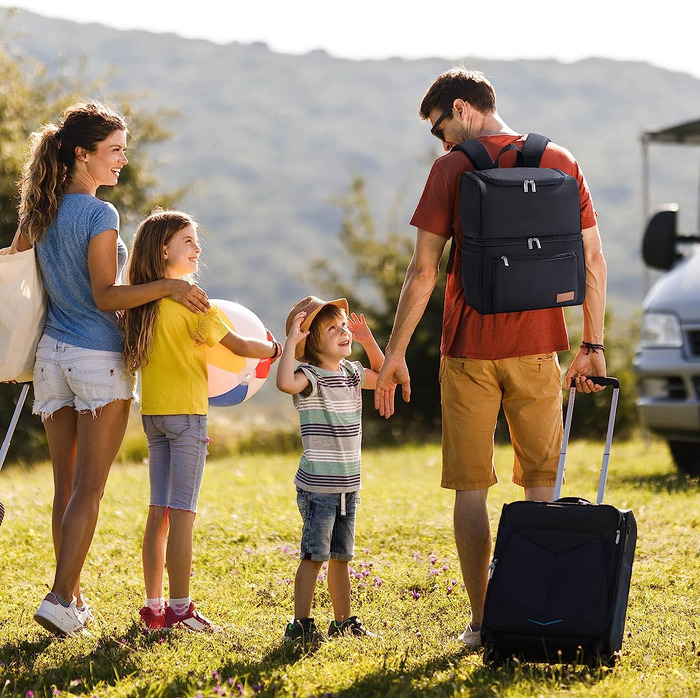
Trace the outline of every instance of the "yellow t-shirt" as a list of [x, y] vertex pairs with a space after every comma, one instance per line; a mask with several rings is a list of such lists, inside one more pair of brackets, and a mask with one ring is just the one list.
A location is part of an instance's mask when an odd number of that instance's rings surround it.
[[178, 303], [168, 298], [160, 300], [152, 347], [152, 351], [147, 364], [141, 370], [141, 413], [145, 415], [160, 415], [191, 414], [206, 415], [208, 410], [208, 377], [206, 359], [206, 346], [215, 346], [230, 330], [218, 314], [218, 307], [213, 306], [204, 314], [194, 314]]

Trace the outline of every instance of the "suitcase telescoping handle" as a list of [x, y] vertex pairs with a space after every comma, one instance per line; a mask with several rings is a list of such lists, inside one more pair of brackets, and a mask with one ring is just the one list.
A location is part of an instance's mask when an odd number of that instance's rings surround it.
[[[606, 486], [611, 445], [619, 394], [620, 383], [618, 379], [613, 377], [587, 377], [597, 385], [609, 385], [613, 387], [608, 424], [607, 428], [605, 448], [601, 468], [598, 489], [597, 500], [598, 504], [602, 503]], [[564, 477], [566, 454], [570, 433], [575, 395], [576, 396], [575, 379], [572, 379], [565, 419], [563, 441], [558, 466], [554, 495], [554, 500], [560, 499]]]
[[22, 389], [4, 440], [0, 449], [0, 468], [1, 470], [9, 449], [11, 440], [15, 429], [28, 392], [29, 391], [30, 383], [25, 383]]

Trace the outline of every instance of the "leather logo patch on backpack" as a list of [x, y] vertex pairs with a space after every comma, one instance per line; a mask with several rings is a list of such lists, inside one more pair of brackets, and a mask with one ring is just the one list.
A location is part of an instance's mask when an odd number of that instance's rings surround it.
[[557, 294], [556, 301], [558, 304], [568, 302], [574, 300], [575, 296], [575, 291], [567, 291], [569, 292], [564, 292]]

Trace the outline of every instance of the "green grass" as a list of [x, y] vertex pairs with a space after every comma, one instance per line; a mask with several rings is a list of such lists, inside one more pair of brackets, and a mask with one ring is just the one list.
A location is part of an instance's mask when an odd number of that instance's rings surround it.
[[[140, 544], [147, 510], [148, 476], [144, 464], [116, 464], [108, 482], [96, 535], [83, 576], [83, 587], [97, 617], [88, 634], [75, 639], [51, 639], [31, 617], [52, 582], [53, 554], [50, 538], [51, 473], [49, 465], [7, 469], [0, 474], [0, 497], [8, 511], [0, 532], [0, 692], [1, 696], [165, 696], [288, 697], [293, 696], [436, 697], [697, 697], [700, 693], [700, 492], [697, 481], [677, 477], [664, 444], [640, 441], [614, 443], [606, 502], [634, 509], [640, 527], [622, 655], [614, 668], [514, 664], [498, 669], [483, 666], [480, 654], [465, 650], [455, 639], [470, 617], [454, 547], [451, 520], [452, 493], [439, 488], [440, 450], [435, 444], [390, 451], [365, 450], [363, 500], [358, 514], [356, 558], [353, 563], [353, 608], [369, 629], [381, 635], [373, 639], [340, 638], [307, 652], [281, 644], [282, 629], [293, 610], [293, 579], [296, 568], [300, 526], [292, 481], [298, 454], [258, 455], [213, 459], [207, 466], [197, 519], [192, 594], [202, 612], [226, 630], [213, 636], [179, 632], [144, 634], [136, 620], [143, 598], [140, 562]], [[594, 498], [601, 445], [575, 441], [570, 447], [565, 494]], [[492, 489], [489, 506], [495, 527], [502, 503], [520, 498], [520, 492], [509, 480], [511, 448], [498, 447], [496, 461], [502, 482]], [[315, 617], [324, 629], [332, 615], [325, 582], [320, 582], [315, 601]]]

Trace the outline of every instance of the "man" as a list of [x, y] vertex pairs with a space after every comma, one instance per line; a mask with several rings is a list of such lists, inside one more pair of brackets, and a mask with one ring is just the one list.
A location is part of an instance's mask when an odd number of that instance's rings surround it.
[[[386, 419], [393, 414], [395, 387], [401, 384], [403, 400], [410, 401], [410, 378], [405, 359], [406, 349], [438, 279], [439, 262], [446, 242], [455, 237], [455, 260], [446, 283], [440, 369], [442, 404], [442, 487], [455, 490], [454, 531], [463, 577], [471, 607], [471, 620], [458, 639], [471, 647], [481, 646], [480, 635], [492, 540], [487, 508], [487, 489], [497, 481], [493, 464], [493, 435], [501, 405], [508, 422], [514, 451], [513, 481], [523, 487], [526, 500], [552, 501], [562, 437], [561, 373], [556, 352], [569, 349], [562, 308], [482, 316], [466, 304], [461, 280], [459, 194], [460, 174], [474, 168], [467, 155], [451, 148], [465, 140], [479, 138], [493, 158], [509, 143], [521, 148], [525, 137], [509, 127], [497, 113], [494, 89], [482, 73], [457, 67], [437, 77], [419, 107], [421, 119], [431, 121], [432, 133], [440, 139], [447, 154], [435, 161], [410, 224], [418, 227], [415, 248], [400, 295], [393, 328], [375, 391], [375, 406]], [[567, 386], [574, 377], [577, 390], [587, 393], [604, 389], [586, 378], [606, 375], [603, 334], [607, 274], [595, 212], [583, 174], [569, 151], [549, 142], [540, 166], [558, 168], [578, 179], [586, 270], [586, 295], [583, 307], [583, 342], [566, 375]], [[516, 162], [512, 149], [501, 157], [500, 164], [510, 167]]]

